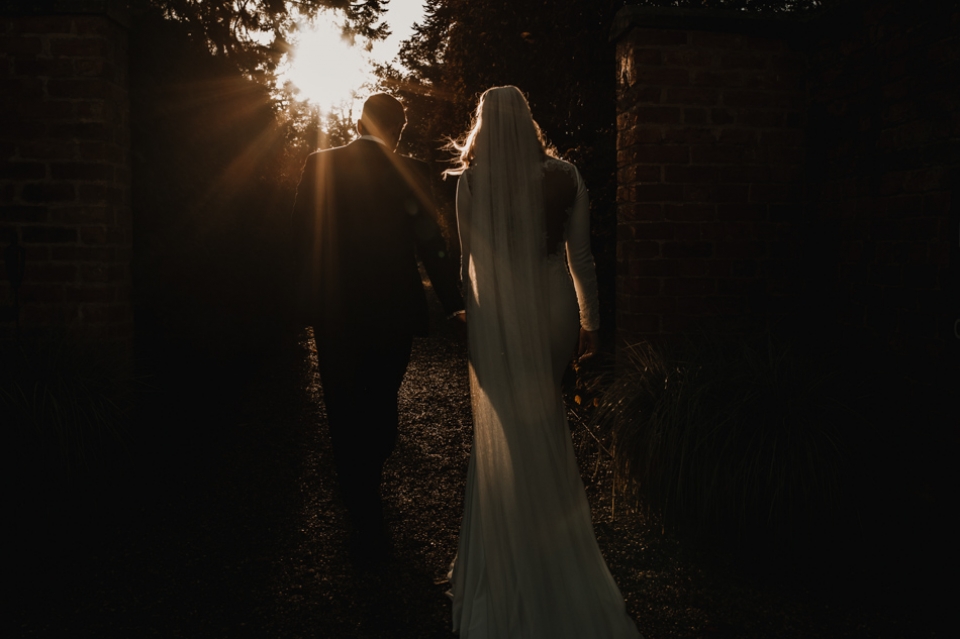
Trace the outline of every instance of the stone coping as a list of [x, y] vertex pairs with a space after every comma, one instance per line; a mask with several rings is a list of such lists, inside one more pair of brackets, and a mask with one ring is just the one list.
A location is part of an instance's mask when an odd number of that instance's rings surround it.
[[628, 5], [619, 10], [611, 27], [610, 40], [616, 41], [623, 37], [634, 27], [660, 29], [685, 29], [787, 38], [802, 36], [808, 32], [811, 27], [823, 24], [822, 18], [850, 12], [861, 4], [861, 0], [842, 0], [836, 4], [824, 9], [798, 14], [760, 14], [739, 10], [707, 9], [676, 7], [657, 7], [637, 5]]

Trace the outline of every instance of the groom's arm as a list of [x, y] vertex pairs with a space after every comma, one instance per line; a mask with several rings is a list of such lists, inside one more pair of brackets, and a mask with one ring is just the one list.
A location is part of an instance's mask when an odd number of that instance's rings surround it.
[[459, 287], [458, 266], [453, 260], [447, 243], [436, 220], [436, 208], [430, 185], [428, 164], [409, 158], [404, 159], [409, 169], [407, 173], [416, 201], [416, 207], [407, 207], [412, 216], [413, 231], [417, 247], [417, 253], [425, 268], [435, 291], [445, 311], [449, 315], [463, 310], [465, 306]]
[[459, 276], [457, 264], [453, 259], [450, 251], [437, 223], [430, 216], [422, 215], [415, 221], [417, 244], [417, 253], [423, 263], [435, 291], [445, 311], [449, 315], [464, 310], [465, 306], [459, 287]]

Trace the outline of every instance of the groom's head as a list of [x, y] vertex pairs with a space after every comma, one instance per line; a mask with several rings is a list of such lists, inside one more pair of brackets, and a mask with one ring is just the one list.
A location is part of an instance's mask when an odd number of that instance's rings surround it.
[[402, 104], [395, 98], [387, 94], [382, 93], [372, 95], [365, 101], [360, 119], [357, 125], [358, 131], [361, 135], [367, 134], [376, 136], [385, 142], [390, 149], [394, 149], [398, 142], [403, 128], [406, 122], [406, 118]]

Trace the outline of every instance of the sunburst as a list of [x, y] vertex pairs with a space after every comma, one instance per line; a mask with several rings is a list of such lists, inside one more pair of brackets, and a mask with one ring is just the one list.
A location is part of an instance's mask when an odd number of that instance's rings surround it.
[[370, 78], [370, 66], [362, 47], [343, 37], [340, 26], [328, 15], [322, 14], [311, 23], [301, 25], [296, 44], [286, 68], [281, 72], [281, 80], [291, 82], [299, 91], [300, 97], [307, 100], [324, 112], [350, 110], [356, 94]]

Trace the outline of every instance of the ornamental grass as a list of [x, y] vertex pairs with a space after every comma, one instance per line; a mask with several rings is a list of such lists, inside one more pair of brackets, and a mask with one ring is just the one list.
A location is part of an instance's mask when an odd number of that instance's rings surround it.
[[129, 442], [129, 421], [132, 413], [134, 376], [129, 361], [106, 348], [73, 341], [66, 335], [23, 338], [2, 344], [2, 366], [0, 370], [0, 419], [6, 436], [9, 468], [17, 469], [17, 475], [46, 476], [55, 475], [69, 478], [78, 472], [97, 469], [111, 456], [122, 454]]
[[844, 468], [849, 452], [849, 432], [860, 431], [856, 391], [830, 356], [769, 334], [757, 338], [706, 336], [671, 345], [641, 342], [620, 350], [616, 373], [605, 375], [593, 383], [593, 408], [588, 426], [607, 442], [614, 460], [616, 489], [627, 504], [636, 504], [662, 521], [663, 527], [694, 539], [759, 550], [759, 545], [779, 550], [804, 543], [816, 530], [839, 520], [844, 506]]

